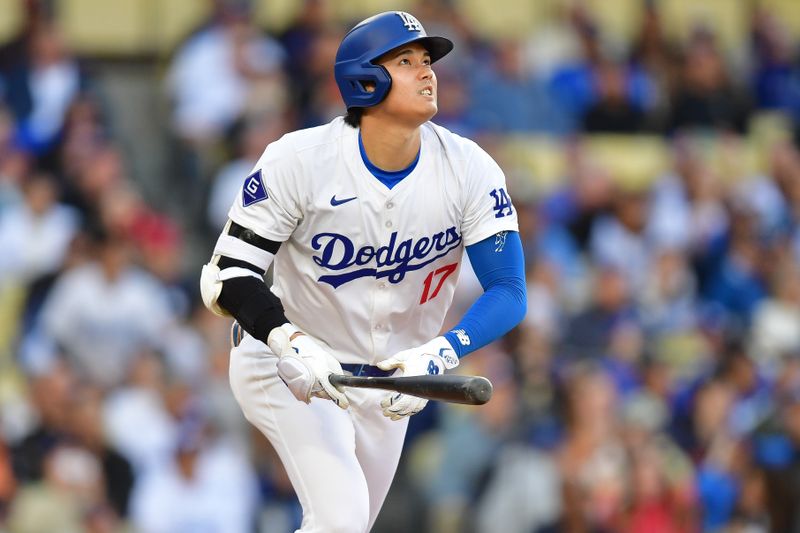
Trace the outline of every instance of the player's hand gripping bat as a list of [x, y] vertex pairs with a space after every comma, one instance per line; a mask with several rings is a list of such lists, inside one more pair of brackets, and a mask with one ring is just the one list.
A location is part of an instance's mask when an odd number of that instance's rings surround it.
[[492, 393], [492, 384], [487, 378], [479, 376], [447, 375], [426, 375], [399, 377], [360, 377], [336, 374], [331, 374], [328, 381], [335, 386], [340, 386], [385, 389], [429, 399], [472, 405], [482, 405], [490, 400]]

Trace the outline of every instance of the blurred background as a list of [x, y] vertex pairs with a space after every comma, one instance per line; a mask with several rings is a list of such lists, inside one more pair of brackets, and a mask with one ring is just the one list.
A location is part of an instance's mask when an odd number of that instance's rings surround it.
[[[438, 123], [478, 141], [505, 169], [527, 255], [529, 308], [525, 322], [500, 341], [465, 359], [461, 372], [487, 375], [495, 385], [494, 399], [480, 409], [434, 403], [412, 418], [402, 465], [374, 531], [435, 533], [654, 532], [800, 532], [800, 6], [796, 0], [360, 0], [0, 0], [0, 532], [292, 532], [302, 513], [275, 453], [244, 421], [227, 386], [228, 321], [213, 317], [199, 303], [198, 278], [239, 186], [266, 145], [288, 131], [324, 123], [343, 112], [332, 72], [334, 54], [344, 32], [364, 17], [388, 9], [408, 9], [433, 33], [455, 40], [456, 50], [436, 67], [440, 87]], [[448, 324], [454, 324], [481, 289], [465, 267]]]

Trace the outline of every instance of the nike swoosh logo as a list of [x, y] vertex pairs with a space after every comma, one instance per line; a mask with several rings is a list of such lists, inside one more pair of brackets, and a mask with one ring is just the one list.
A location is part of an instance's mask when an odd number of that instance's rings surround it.
[[331, 206], [338, 206], [356, 199], [358, 197], [344, 198], [346, 199], [337, 200], [335, 196], [335, 195], [331, 198], [330, 202]]

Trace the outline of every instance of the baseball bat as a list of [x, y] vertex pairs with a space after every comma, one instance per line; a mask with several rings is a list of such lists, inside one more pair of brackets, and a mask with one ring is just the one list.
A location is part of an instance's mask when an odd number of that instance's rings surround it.
[[474, 405], [482, 405], [490, 400], [492, 393], [492, 384], [487, 378], [480, 376], [446, 375], [428, 375], [397, 377], [363, 377], [335, 374], [330, 374], [329, 379], [330, 383], [336, 386], [385, 389], [433, 400], [438, 400], [456, 403]]

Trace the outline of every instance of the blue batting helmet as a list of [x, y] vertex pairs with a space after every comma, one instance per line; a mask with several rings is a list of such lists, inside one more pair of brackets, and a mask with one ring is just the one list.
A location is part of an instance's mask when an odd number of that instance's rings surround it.
[[[451, 51], [454, 44], [448, 39], [436, 36], [428, 36], [419, 21], [410, 14], [399, 11], [391, 11], [378, 14], [359, 23], [345, 35], [337, 51], [334, 69], [335, 77], [339, 90], [347, 108], [356, 107], [370, 107], [378, 104], [385, 98], [391, 86], [391, 78], [386, 68], [372, 63], [385, 53], [402, 45], [417, 42], [427, 49], [432, 63], [436, 61]], [[368, 92], [365, 86], [365, 81], [374, 84], [374, 91]]]

